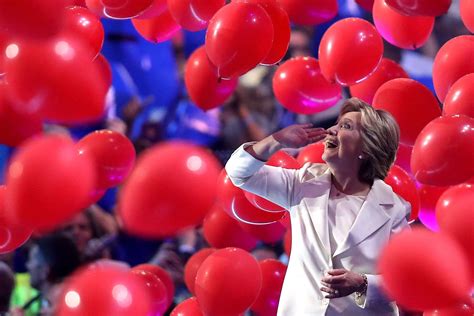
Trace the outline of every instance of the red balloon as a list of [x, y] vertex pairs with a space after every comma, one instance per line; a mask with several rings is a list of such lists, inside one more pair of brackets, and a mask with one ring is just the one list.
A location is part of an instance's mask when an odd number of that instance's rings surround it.
[[401, 0], [385, 0], [388, 5], [402, 14], [410, 16], [439, 16], [447, 13], [452, 1], [453, 0], [435, 0], [437, 1], [429, 0], [411, 0], [407, 1]]
[[425, 311], [422, 316], [472, 316], [474, 313], [474, 308], [472, 307], [472, 303], [470, 304], [458, 304], [454, 306], [448, 308], [430, 311]]
[[356, 3], [362, 7], [362, 8], [370, 13], [372, 13], [373, 6], [374, 2], [374, 0], [355, 0]]
[[[462, 301], [470, 290], [470, 278], [468, 266], [465, 256], [456, 242], [446, 235], [433, 233], [422, 228], [414, 228], [416, 229], [403, 231], [392, 238], [381, 254], [378, 266], [382, 276], [382, 283], [389, 296], [406, 309], [425, 310], [448, 307]], [[453, 267], [456, 267], [456, 273], [453, 273]]]
[[5, 56], [5, 51], [9, 44], [10, 44], [11, 38], [2, 32], [0, 31], [0, 77], [0, 83], [2, 82], [2, 78], [5, 73], [5, 59], [4, 54]]
[[338, 9], [338, 4], [337, 0], [323, 0], [319, 1], [305, 0], [280, 0], [279, 2], [285, 11], [287, 12], [290, 19], [293, 23], [303, 25], [314, 25], [321, 24], [327, 22], [331, 20], [337, 15]]
[[154, 0], [151, 6], [138, 16], [138, 18], [143, 19], [150, 19], [156, 17], [160, 15], [164, 12], [167, 11], [168, 7], [167, 0]]
[[262, 273], [259, 264], [253, 256], [244, 250], [236, 248], [226, 248], [218, 250], [207, 258], [202, 264], [197, 274], [195, 285], [196, 296], [202, 309], [205, 314], [216, 315], [229, 315], [243, 313], [256, 299], [260, 291], [262, 284]]
[[192, 101], [203, 110], [208, 110], [216, 107], [222, 104], [231, 96], [235, 89], [238, 82], [237, 78], [226, 80], [220, 80], [216, 74], [216, 70], [207, 57], [204, 46], [202, 46], [194, 51], [187, 61], [185, 69], [185, 82], [187, 90]]
[[474, 33], [474, 11], [473, 13], [474, 1], [472, 0], [460, 0], [460, 13], [461, 19], [467, 29], [472, 33]]
[[136, 155], [134, 147], [131, 141], [125, 136], [119, 133], [109, 130], [98, 130], [87, 135], [78, 142], [77, 147], [80, 155], [85, 154], [93, 158], [95, 164], [97, 176], [97, 187], [103, 189], [115, 186], [123, 182], [130, 173], [134, 165]]
[[83, 41], [85, 47], [89, 52], [93, 60], [101, 51], [104, 39], [104, 29], [99, 19], [100, 18], [87, 8], [75, 6], [77, 7], [70, 7], [66, 8], [65, 13], [66, 18], [63, 32], [69, 33]]
[[198, 301], [196, 297], [192, 297], [183, 301], [175, 307], [171, 313], [171, 316], [204, 316], [200, 307]]
[[418, 193], [420, 198], [420, 206], [419, 219], [423, 224], [426, 227], [435, 232], [439, 231], [439, 226], [436, 219], [435, 210], [436, 204], [439, 198], [444, 191], [450, 187], [445, 187], [433, 186], [421, 184], [418, 189]]
[[168, 296], [167, 289], [164, 284], [158, 276], [148, 271], [132, 268], [130, 271], [143, 285], [146, 289], [147, 294], [148, 293], [151, 305], [150, 313], [154, 315], [163, 315], [167, 309], [169, 300]]
[[472, 57], [474, 54], [474, 35], [462, 35], [451, 39], [442, 46], [437, 53], [433, 65], [433, 81], [436, 93], [440, 101], [444, 102], [446, 95], [453, 84], [462, 77], [467, 74], [474, 72], [474, 61]]
[[286, 211], [274, 212], [269, 212], [261, 210], [250, 203], [246, 197], [243, 190], [234, 186], [224, 170], [220, 174], [218, 181], [217, 199], [220, 204], [227, 213], [234, 218], [243, 222], [259, 224], [268, 224], [280, 220], [286, 213]]
[[111, 67], [109, 63], [105, 57], [101, 54], [100, 53], [94, 61], [101, 74], [101, 77], [105, 86], [105, 87], [109, 88], [112, 84], [112, 72]]
[[192, 295], [195, 295], [195, 291], [194, 289], [196, 276], [199, 269], [203, 261], [210, 255], [217, 250], [213, 248], [205, 248], [200, 250], [191, 256], [187, 262], [184, 269], [184, 280], [187, 288]]
[[397, 63], [387, 58], [383, 58], [380, 63], [376, 70], [368, 77], [359, 83], [350, 86], [350, 92], [353, 97], [356, 97], [370, 104], [374, 103], [373, 102], [373, 98], [378, 88], [384, 83], [393, 79], [400, 78], [408, 78], [408, 76], [404, 69]]
[[171, 14], [178, 24], [185, 29], [191, 31], [198, 31], [206, 28], [210, 20], [217, 11], [225, 5], [225, 0], [167, 0], [168, 8]]
[[321, 71], [320, 64], [315, 58], [309, 57], [296, 57], [287, 61], [278, 68], [273, 77], [273, 90], [278, 101], [286, 108], [292, 112], [300, 114], [314, 114], [325, 110], [336, 104], [341, 98], [342, 89], [338, 84], [328, 82], [324, 77]]
[[284, 250], [287, 256], [290, 257], [291, 251], [292, 242], [291, 229], [288, 229], [285, 234], [284, 236], [284, 240], [283, 247], [284, 245]]
[[374, 23], [378, 31], [386, 41], [400, 48], [413, 50], [423, 46], [428, 39], [433, 29], [434, 23], [434, 17], [426, 16], [408, 16], [400, 13], [393, 9], [383, 0], [375, 0], [373, 8], [373, 15]]
[[177, 24], [173, 18], [168, 10], [166, 10], [158, 16], [152, 18], [146, 19], [142, 19], [141, 17], [134, 19], [132, 19], [132, 23], [137, 32], [145, 39], [153, 43], [160, 43], [168, 40], [180, 30], [181, 26]]
[[301, 150], [296, 159], [302, 167], [305, 163], [309, 162], [314, 163], [324, 163], [326, 162], [322, 159], [322, 155], [324, 151], [324, 143], [322, 142], [319, 142], [308, 145]]
[[32, 231], [26, 227], [22, 225], [13, 225], [7, 221], [4, 215], [5, 213], [5, 200], [6, 188], [4, 185], [0, 185], [0, 254], [7, 253], [13, 251], [18, 248], [22, 245], [30, 238]]
[[145, 12], [152, 5], [154, 0], [101, 0], [104, 7], [104, 14], [108, 17], [114, 19], [127, 19], [136, 17]]
[[162, 282], [165, 286], [167, 294], [167, 303], [166, 308], [169, 308], [173, 302], [175, 293], [175, 288], [173, 280], [169, 274], [166, 270], [157, 265], [151, 264], [141, 264], [134, 267], [133, 266], [133, 270], [137, 270], [144, 271], [151, 273], [157, 276]]
[[101, 1], [102, 0], [85, 0], [86, 6], [89, 10], [97, 16], [101, 18], [103, 18], [105, 17], [104, 10], [105, 8]]
[[425, 184], [441, 186], [454, 185], [464, 182], [474, 175], [474, 152], [471, 147], [474, 142], [474, 119], [466, 116], [454, 116], [450, 117], [439, 117], [428, 124], [422, 131], [417, 139], [413, 149], [411, 161], [411, 168], [416, 179], [420, 182]]
[[288, 50], [291, 32], [290, 21], [287, 13], [276, 0], [239, 0], [236, 2], [245, 2], [259, 4], [263, 7], [273, 23], [274, 35], [272, 47], [270, 51], [261, 64], [266, 65], [274, 65], [282, 60]]
[[250, 251], [256, 247], [258, 240], [249, 233], [244, 230], [239, 224], [238, 221], [230, 216], [223, 210], [219, 206], [215, 206], [206, 216], [203, 222], [203, 234], [207, 242], [214, 248], [237, 247]]
[[243, 223], [244, 222], [237, 222], [245, 231], [249, 233], [256, 238], [266, 243], [270, 244], [274, 244], [282, 240], [286, 229], [281, 222], [276, 222], [269, 224], [260, 225]]
[[279, 221], [285, 228], [290, 229], [291, 227], [291, 221], [289, 212], [286, 212], [285, 214]]
[[400, 142], [406, 145], [412, 146], [423, 128], [431, 121], [441, 115], [441, 110], [435, 97], [427, 87], [417, 81], [406, 78], [397, 78], [384, 83], [377, 91], [373, 100], [373, 107], [377, 109], [382, 109], [391, 113], [396, 120], [400, 128]]
[[65, 18], [64, 8], [72, 3], [70, 0], [18, 0], [14, 1], [0, 1], [0, 29], [7, 32], [10, 35], [16, 38], [20, 38], [44, 40], [52, 37], [58, 34], [62, 29]]
[[347, 18], [336, 22], [330, 26], [323, 36], [319, 48], [319, 59], [321, 70], [326, 79], [331, 82], [337, 82], [342, 85], [353, 85], [363, 80], [375, 71], [382, 58], [383, 50], [383, 41], [379, 34], [373, 25], [366, 21], [358, 18]]
[[42, 120], [37, 114], [30, 114], [32, 115], [17, 112], [10, 101], [6, 98], [6, 90], [8, 86], [0, 84], [0, 143], [10, 146], [17, 146], [22, 142], [34, 135], [42, 133]]
[[125, 228], [129, 232], [143, 237], [160, 238], [174, 235], [182, 229], [200, 224], [208, 210], [213, 206], [216, 193], [217, 181], [221, 167], [217, 159], [205, 149], [190, 143], [174, 141], [175, 142], [164, 142], [149, 149], [140, 157], [135, 168], [123, 187], [119, 195], [119, 213]]
[[286, 272], [287, 266], [275, 259], [267, 259], [259, 262], [262, 273], [262, 288], [256, 300], [250, 308], [259, 315], [276, 315], [282, 287]]
[[400, 143], [398, 149], [396, 156], [395, 164], [402, 168], [409, 174], [411, 174], [410, 162], [413, 148], [412, 146], [405, 145], [402, 143]]
[[150, 299], [145, 287], [136, 277], [123, 268], [112, 266], [106, 267], [96, 267], [87, 269], [83, 269], [76, 273], [66, 282], [58, 300], [58, 305], [57, 316], [102, 315], [113, 315], [117, 316], [134, 315], [147, 315], [151, 308]]
[[12, 100], [16, 102], [17, 110], [28, 114], [37, 113], [46, 119], [65, 124], [93, 122], [99, 119], [104, 114], [105, 98], [108, 87], [105, 87], [100, 75], [100, 70], [90, 60], [90, 56], [80, 43], [65, 34], [50, 41], [40, 42], [25, 42], [19, 46], [10, 46], [11, 50], [6, 61], [6, 79], [9, 84], [8, 92]]
[[448, 116], [458, 114], [462, 114], [474, 118], [474, 73], [472, 73], [464, 76], [459, 79], [452, 85], [447, 94], [444, 102], [443, 109], [443, 115]]
[[[301, 166], [297, 160], [284, 151], [280, 150], [271, 156], [266, 163], [266, 165], [280, 167], [286, 169], [299, 169]], [[274, 212], [280, 212], [284, 210], [281, 206], [275, 204], [264, 198], [244, 190], [245, 196], [250, 203], [255, 206], [265, 211]]]
[[390, 185], [394, 192], [400, 196], [405, 200], [411, 204], [411, 212], [410, 216], [409, 221], [414, 221], [418, 216], [420, 204], [420, 199], [416, 187], [415, 181], [411, 178], [409, 174], [397, 165], [393, 165], [388, 172], [387, 177], [383, 180], [389, 185]]
[[73, 6], [79, 6], [86, 7], [86, 5], [85, 0], [73, 0], [72, 3]]
[[90, 193], [94, 189], [95, 175], [93, 163], [90, 157], [86, 155], [78, 155], [75, 145], [71, 140], [63, 136], [48, 135], [31, 139], [22, 144], [9, 166], [7, 177], [6, 209], [5, 216], [12, 224], [22, 225], [43, 230], [52, 228], [65, 221], [81, 210], [81, 208], [88, 199]]
[[461, 184], [447, 189], [440, 197], [436, 205], [436, 217], [440, 227], [441, 231], [451, 236], [461, 246], [468, 261], [471, 272], [471, 285], [474, 285], [474, 235], [471, 228], [474, 227], [473, 205], [474, 199], [474, 185], [470, 184]]
[[210, 22], [206, 33], [205, 48], [210, 61], [217, 67], [217, 73], [219, 77], [228, 79], [239, 76], [247, 72], [256, 66], [265, 59], [272, 47], [274, 32], [272, 22], [269, 16], [263, 8], [259, 5], [251, 3], [232, 2], [220, 9], [213, 17]]

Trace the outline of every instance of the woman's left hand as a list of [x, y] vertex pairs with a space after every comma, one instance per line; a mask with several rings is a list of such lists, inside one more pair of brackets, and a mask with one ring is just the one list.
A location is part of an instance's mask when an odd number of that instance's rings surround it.
[[325, 297], [330, 299], [335, 298], [343, 297], [351, 294], [359, 290], [363, 286], [364, 282], [364, 278], [360, 274], [350, 271], [343, 269], [335, 269], [327, 271], [329, 275], [322, 278], [322, 286], [321, 291], [328, 293]]

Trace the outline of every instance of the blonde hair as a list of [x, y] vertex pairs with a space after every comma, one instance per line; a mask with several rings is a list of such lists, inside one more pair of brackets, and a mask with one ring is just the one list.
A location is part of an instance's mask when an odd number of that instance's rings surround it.
[[386, 177], [389, 170], [395, 160], [399, 142], [400, 134], [399, 127], [396, 121], [390, 113], [386, 111], [374, 108], [365, 102], [357, 98], [353, 97], [345, 101], [340, 112], [339, 117], [349, 112], [361, 112], [361, 125], [362, 153], [364, 157], [359, 172], [359, 179], [364, 182], [371, 183], [377, 178], [382, 180]]

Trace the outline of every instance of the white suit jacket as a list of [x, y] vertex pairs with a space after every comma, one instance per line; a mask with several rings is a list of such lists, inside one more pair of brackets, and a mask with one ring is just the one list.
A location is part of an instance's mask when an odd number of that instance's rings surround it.
[[[287, 209], [290, 213], [292, 232], [292, 248], [287, 271], [281, 294], [278, 311], [278, 316], [329, 315], [346, 315], [350, 316], [367, 315], [399, 315], [395, 302], [390, 302], [383, 294], [379, 285], [380, 281], [376, 268], [377, 260], [383, 247], [388, 241], [392, 234], [396, 233], [408, 226], [406, 219], [411, 209], [409, 204], [393, 192], [390, 186], [377, 178], [374, 183], [345, 241], [331, 254], [328, 230], [328, 199], [331, 186], [331, 174], [326, 165], [306, 163], [301, 169], [293, 170], [268, 166], [263, 162], [256, 159], [243, 149], [252, 143], [246, 143], [236, 150], [226, 164], [226, 171], [234, 185], [263, 197]], [[322, 278], [327, 269], [341, 268], [368, 275], [368, 294], [357, 301], [354, 294], [345, 297], [328, 300], [320, 290]]]

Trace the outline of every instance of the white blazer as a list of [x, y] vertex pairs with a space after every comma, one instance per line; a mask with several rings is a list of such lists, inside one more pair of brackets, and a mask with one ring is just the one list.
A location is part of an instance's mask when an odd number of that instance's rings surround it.
[[[331, 173], [326, 165], [306, 163], [301, 169], [293, 170], [269, 166], [250, 155], [243, 148], [253, 143], [246, 143], [236, 150], [227, 163], [225, 169], [234, 185], [263, 197], [287, 209], [290, 213], [292, 232], [292, 250], [280, 298], [278, 312], [278, 316], [337, 315], [359, 316], [366, 315], [399, 315], [395, 302], [390, 302], [383, 294], [379, 285], [381, 280], [377, 274], [377, 260], [383, 247], [393, 234], [409, 226], [406, 219], [410, 212], [410, 205], [393, 192], [390, 186], [377, 178], [374, 183], [344, 242], [331, 254], [328, 229], [328, 201], [331, 184]], [[368, 294], [357, 301], [354, 294], [345, 297], [333, 299], [324, 299], [324, 293], [320, 291], [321, 279], [327, 270], [341, 268], [368, 275]]]

